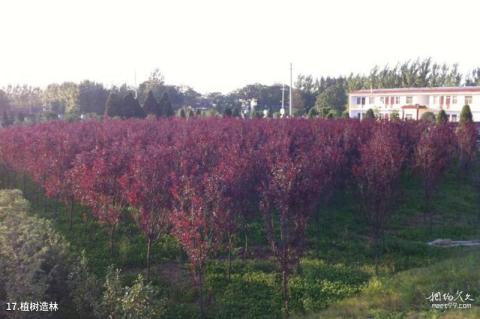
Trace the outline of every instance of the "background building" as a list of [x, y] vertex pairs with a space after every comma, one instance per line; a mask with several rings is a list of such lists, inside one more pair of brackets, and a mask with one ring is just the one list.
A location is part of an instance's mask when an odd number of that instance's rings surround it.
[[412, 119], [417, 120], [421, 118], [422, 114], [428, 111], [432, 112], [436, 114], [442, 109], [447, 113], [450, 121], [458, 121], [462, 107], [467, 104], [471, 107], [474, 121], [480, 122], [480, 87], [440, 87], [436, 88], [403, 88], [362, 90], [352, 91], [349, 95], [349, 117], [362, 119], [367, 109], [372, 109], [379, 118], [390, 119], [395, 112], [402, 119]]

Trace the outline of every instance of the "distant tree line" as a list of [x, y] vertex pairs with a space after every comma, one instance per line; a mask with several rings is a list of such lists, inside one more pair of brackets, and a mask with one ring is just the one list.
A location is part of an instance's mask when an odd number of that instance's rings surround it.
[[[2, 126], [26, 120], [35, 121], [60, 117], [69, 118], [79, 118], [82, 114], [118, 116], [120, 117], [145, 116], [149, 113], [159, 116], [175, 114], [179, 116], [200, 115], [214, 115], [221, 114], [228, 117], [248, 116], [253, 117], [263, 117], [266, 109], [268, 116], [278, 116], [282, 102], [282, 87], [285, 94], [285, 107], [288, 107], [288, 86], [277, 83], [272, 85], [250, 84], [226, 94], [214, 92], [203, 95], [189, 87], [165, 84], [163, 75], [156, 69], [148, 78], [136, 87], [124, 85], [106, 88], [103, 84], [87, 80], [79, 83], [69, 82], [49, 84], [45, 89], [24, 85], [8, 86], [0, 90], [0, 114]], [[430, 58], [407, 61], [393, 66], [387, 65], [383, 67], [376, 66], [367, 74], [352, 74], [345, 76], [315, 78], [311, 75], [299, 74], [294, 84], [293, 91], [294, 114], [313, 117], [337, 117], [345, 115], [348, 94], [351, 90], [377, 88], [412, 87], [473, 86], [480, 85], [480, 67], [473, 69], [469, 74], [460, 74], [457, 64], [451, 65], [435, 63]], [[251, 100], [256, 100], [256, 106], [251, 107]], [[143, 107], [143, 113], [136, 103]]]

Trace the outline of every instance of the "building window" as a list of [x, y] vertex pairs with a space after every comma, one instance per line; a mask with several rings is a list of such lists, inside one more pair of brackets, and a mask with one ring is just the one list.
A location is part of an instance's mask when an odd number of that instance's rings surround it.
[[375, 103], [374, 100], [375, 100], [374, 96], [370, 96], [369, 99], [369, 104], [371, 104], [371, 105]]
[[452, 96], [452, 104], [457, 104], [457, 96]]
[[385, 97], [383, 96], [380, 97], [380, 102], [383, 104], [385, 104]]
[[356, 97], [356, 104], [359, 105], [361, 104], [361, 98], [360, 97]]
[[396, 105], [400, 104], [400, 98], [401, 97], [397, 96], [395, 98], [395, 104], [398, 104]]
[[361, 100], [361, 104], [364, 105], [365, 105], [365, 101], [366, 101], [365, 97], [362, 97]]
[[411, 96], [407, 96], [406, 99], [406, 104], [408, 105], [412, 105], [413, 103], [413, 97]]
[[472, 96], [465, 96], [465, 105], [471, 105], [472, 103]]

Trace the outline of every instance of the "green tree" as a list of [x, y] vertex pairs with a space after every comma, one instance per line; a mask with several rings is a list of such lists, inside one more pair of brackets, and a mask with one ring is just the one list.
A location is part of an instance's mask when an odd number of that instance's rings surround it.
[[140, 103], [144, 104], [148, 96], [149, 92], [152, 92], [157, 99], [161, 96], [165, 89], [164, 77], [158, 68], [152, 72], [147, 80], [141, 83], [138, 87], [138, 99]]
[[185, 110], [183, 107], [181, 110], [180, 108], [179, 115], [181, 118], [186, 118], [186, 115]]
[[437, 113], [436, 120], [437, 123], [444, 123], [448, 122], [448, 117], [445, 111], [443, 109], [441, 110]]
[[121, 116], [125, 118], [142, 118], [146, 117], [144, 110], [141, 107], [137, 99], [135, 99], [135, 98], [131, 92], [124, 97], [123, 103], [122, 114]]
[[10, 107], [11, 107], [9, 98], [6, 93], [2, 90], [0, 90], [0, 111], [10, 111]]
[[375, 119], [375, 115], [372, 109], [368, 109], [365, 114], [364, 119]]
[[470, 107], [469, 105], [464, 105], [461, 111], [460, 116], [460, 123], [469, 123], [473, 122], [473, 119]]
[[[0, 279], [0, 294], [8, 300], [48, 300], [55, 301], [60, 305], [58, 313], [51, 318], [76, 318], [71, 288], [73, 265], [78, 261], [70, 254], [71, 248], [65, 238], [57, 233], [49, 221], [29, 214], [29, 204], [23, 197], [20, 190], [1, 190], [0, 195]], [[40, 314], [26, 314], [14, 318], [41, 318]]]
[[421, 119], [421, 120], [431, 122], [435, 122], [435, 114], [432, 112], [426, 112], [422, 114]]
[[228, 108], [225, 108], [224, 113], [224, 117], [232, 117], [233, 113], [231, 108], [230, 107], [226, 107]]
[[123, 107], [123, 101], [117, 93], [111, 92], [108, 97], [106, 101], [105, 110], [105, 115], [111, 117], [121, 117], [123, 113], [122, 109]]
[[310, 118], [314, 118], [319, 116], [320, 115], [317, 109], [313, 107], [308, 111], [308, 117]]
[[397, 110], [393, 110], [390, 116], [391, 121], [392, 120], [399, 120], [400, 118], [399, 112]]
[[162, 116], [162, 109], [161, 109], [159, 104], [155, 98], [152, 91], [149, 91], [143, 107], [144, 111], [147, 115], [150, 114], [155, 115], [157, 118]]
[[85, 114], [94, 113], [99, 115], [103, 115], [105, 111], [105, 106], [107, 98], [109, 94], [108, 90], [104, 88], [103, 84], [86, 80], [81, 82], [78, 86], [78, 112], [81, 114]]
[[79, 87], [76, 83], [70, 82], [65, 82], [61, 84], [52, 83], [48, 85], [46, 89], [43, 93], [45, 103], [49, 111], [57, 114], [72, 113], [79, 113], [78, 98], [79, 100]]
[[4, 110], [2, 116], [1, 121], [1, 125], [2, 127], [6, 127], [12, 125], [14, 122], [14, 118], [8, 111]]
[[129, 319], [152, 319], [161, 318], [165, 310], [165, 299], [159, 298], [157, 292], [151, 284], [145, 284], [143, 277], [139, 275], [131, 287], [127, 286], [123, 287], [120, 276], [120, 270], [114, 270], [112, 266], [108, 268], [104, 288], [104, 294], [100, 306], [102, 318]]
[[331, 110], [333, 110], [339, 113], [343, 112], [347, 103], [347, 97], [345, 89], [339, 85], [335, 85], [327, 88], [325, 91], [318, 95], [316, 102], [316, 108], [323, 117]]
[[169, 96], [166, 91], [162, 96], [159, 102], [160, 106], [160, 108], [162, 111], [162, 116], [169, 117], [173, 116], [174, 115], [174, 111], [172, 105], [172, 104], [169, 98]]
[[17, 86], [8, 85], [4, 90], [9, 100], [11, 108], [19, 109], [26, 112], [30, 114], [33, 110], [42, 108], [43, 102], [43, 91], [39, 88], [26, 85], [15, 85]]

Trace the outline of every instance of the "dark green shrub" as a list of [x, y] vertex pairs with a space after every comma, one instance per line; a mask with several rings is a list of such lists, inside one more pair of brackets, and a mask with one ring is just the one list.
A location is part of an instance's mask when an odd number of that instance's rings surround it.
[[368, 109], [365, 114], [364, 119], [375, 119], [375, 115], [372, 109]]
[[426, 112], [422, 114], [421, 119], [421, 120], [429, 122], [435, 122], [435, 116], [433, 112]]
[[460, 123], [468, 123], [473, 122], [473, 119], [470, 107], [469, 105], [464, 105], [461, 111], [460, 116]]
[[436, 120], [437, 123], [444, 123], [448, 122], [448, 117], [445, 111], [443, 109], [438, 112], [440, 113], [437, 113]]

